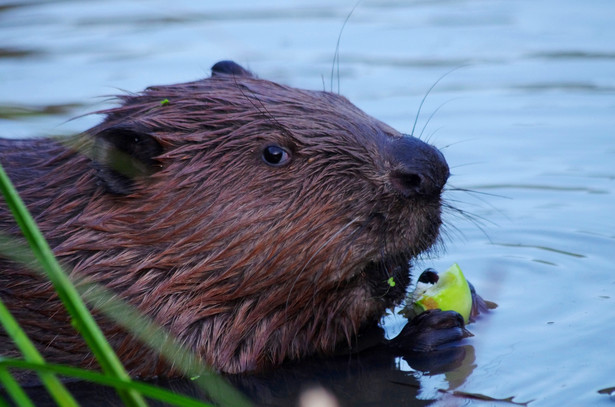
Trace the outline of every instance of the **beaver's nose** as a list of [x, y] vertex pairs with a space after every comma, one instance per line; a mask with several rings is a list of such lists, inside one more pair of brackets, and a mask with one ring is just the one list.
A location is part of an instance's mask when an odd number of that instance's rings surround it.
[[436, 196], [440, 194], [450, 174], [448, 165], [442, 153], [434, 147], [414, 137], [406, 136], [395, 140], [390, 143], [391, 171], [389, 175], [392, 187], [403, 196], [407, 198], [424, 196], [429, 197]]

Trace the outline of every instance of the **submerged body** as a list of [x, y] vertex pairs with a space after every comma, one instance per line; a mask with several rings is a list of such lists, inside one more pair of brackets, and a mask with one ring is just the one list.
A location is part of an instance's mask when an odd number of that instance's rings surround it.
[[[150, 87], [142, 93], [120, 97], [121, 106], [107, 110], [104, 122], [87, 131], [79, 152], [55, 140], [0, 140], [0, 159], [58, 258], [71, 269], [73, 276], [105, 285], [168, 329], [213, 367], [228, 374], [250, 371], [315, 354], [333, 353], [340, 345], [351, 344], [361, 329], [379, 321], [385, 310], [403, 301], [410, 280], [409, 261], [436, 243], [441, 223], [441, 193], [450, 172], [440, 151], [416, 138], [405, 136], [364, 113], [338, 94], [300, 90], [257, 78], [233, 62], [224, 61], [214, 65], [211, 78], [178, 85]], [[0, 296], [49, 361], [88, 366], [96, 363], [79, 337], [48, 281], [0, 256]], [[171, 365], [105, 318], [98, 316], [102, 329], [131, 373], [144, 377], [173, 373]], [[18, 237], [19, 231], [4, 203], [0, 203], [0, 230]], [[0, 355], [17, 355], [9, 339], [0, 330]]]

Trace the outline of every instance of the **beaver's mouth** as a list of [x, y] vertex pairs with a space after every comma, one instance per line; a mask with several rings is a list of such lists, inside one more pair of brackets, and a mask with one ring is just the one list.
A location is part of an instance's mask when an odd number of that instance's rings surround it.
[[369, 261], [363, 269], [362, 274], [366, 281], [373, 298], [383, 302], [383, 305], [387, 308], [396, 305], [405, 298], [407, 289], [410, 283], [410, 256], [401, 252], [400, 254], [376, 260]]

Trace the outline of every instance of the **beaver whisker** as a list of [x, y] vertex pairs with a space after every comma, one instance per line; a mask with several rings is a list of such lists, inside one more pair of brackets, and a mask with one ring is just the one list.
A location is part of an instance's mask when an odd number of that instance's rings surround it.
[[[489, 235], [486, 230], [485, 224], [493, 224], [493, 222], [488, 219], [478, 215], [470, 213], [454, 206], [449, 203], [445, 202], [442, 205], [443, 210], [448, 213], [451, 213], [452, 215], [461, 217], [463, 219], [470, 221], [487, 239], [491, 240]], [[458, 227], [450, 223], [445, 223], [442, 228], [441, 233], [448, 236], [448, 228], [454, 228], [461, 236], [465, 236], [462, 230]]]
[[[431, 121], [434, 117], [444, 106], [453, 101], [460, 99], [461, 98], [454, 98], [446, 101], [440, 104], [430, 115], [424, 124], [418, 137], [418, 138], [427, 142], [429, 142], [431, 138], [423, 139], [423, 136], [424, 132]], [[433, 136], [433, 133], [430, 135]]]
[[333, 92], [333, 87], [334, 69], [337, 68], [337, 81], [338, 85], [337, 94], [340, 94], [340, 82], [339, 59], [339, 53], [341, 40], [344, 29], [355, 10], [361, 2], [361, 0], [358, 0], [353, 7], [346, 17], [342, 25], [338, 34], [334, 55], [332, 63], [330, 81], [330, 91]]
[[[501, 210], [483, 197], [487, 197], [508, 198], [502, 195], [496, 194], [464, 188], [451, 186], [447, 188], [447, 191], [456, 192], [461, 192], [474, 198], [478, 200], [483, 204], [489, 206], [492, 210], [500, 212], [502, 214]], [[450, 202], [465, 203], [459, 200], [454, 200], [447, 196], [445, 207], [457, 212], [464, 212], [460, 214], [467, 218], [465, 215], [468, 215], [467, 211], [463, 211], [451, 205]], [[474, 215], [477, 219], [481, 220], [481, 224], [487, 223], [495, 226], [494, 222], [486, 218], [480, 217]]]
[[439, 77], [431, 86], [426, 92], [420, 102], [415, 118], [411, 133], [409, 134], [414, 137], [415, 132], [416, 124], [417, 126], [419, 116], [423, 106], [427, 98], [432, 91], [437, 85], [443, 79], [453, 72], [466, 66], [462, 65], [454, 68], [446, 72]]
[[463, 192], [469, 195], [471, 195], [478, 199], [483, 203], [487, 205], [494, 210], [500, 211], [502, 210], [485, 199], [482, 198], [483, 196], [507, 199], [512, 199], [504, 195], [497, 194], [465, 188], [457, 187], [453, 186], [449, 186], [446, 191], [456, 191]]

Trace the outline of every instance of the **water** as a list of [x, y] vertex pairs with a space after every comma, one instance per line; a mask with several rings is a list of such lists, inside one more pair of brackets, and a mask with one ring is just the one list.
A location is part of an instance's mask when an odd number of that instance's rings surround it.
[[[418, 120], [416, 132], [443, 149], [453, 173], [446, 199], [475, 219], [471, 221], [448, 210], [444, 232], [445, 251], [421, 260], [418, 266], [442, 269], [457, 261], [482, 295], [500, 304], [497, 310], [469, 327], [475, 336], [466, 341], [467, 356], [462, 365], [447, 373], [423, 374], [398, 361], [397, 367], [374, 368], [375, 375], [360, 377], [375, 389], [351, 404], [391, 405], [386, 392], [376, 393], [378, 380], [387, 381], [407, 404], [431, 400], [434, 406], [508, 404], [468, 397], [468, 393], [540, 406], [579, 405], [613, 405], [613, 400], [597, 391], [615, 385], [615, 359], [613, 343], [615, 332], [615, 268], [611, 259], [615, 241], [615, 46], [614, 1], [507, 1], [486, 0], [446, 1], [362, 1], [353, 13], [341, 37], [339, 76], [330, 74], [339, 28], [354, 5], [354, 1], [195, 2], [176, 0], [172, 2], [154, 1], [20, 1], [0, 3], [0, 134], [14, 138], [78, 132], [101, 120], [96, 115], [67, 120], [107, 106], [106, 95], [140, 90], [149, 85], [179, 82], [207, 76], [210, 65], [221, 59], [235, 59], [263, 77], [299, 87], [338, 90], [370, 114], [405, 132], [411, 132], [420, 99], [434, 82], [449, 71], [430, 94]], [[405, 377], [417, 381], [418, 390], [390, 384]], [[396, 321], [386, 321], [387, 329], [396, 330]], [[352, 389], [352, 380], [341, 385]]]

